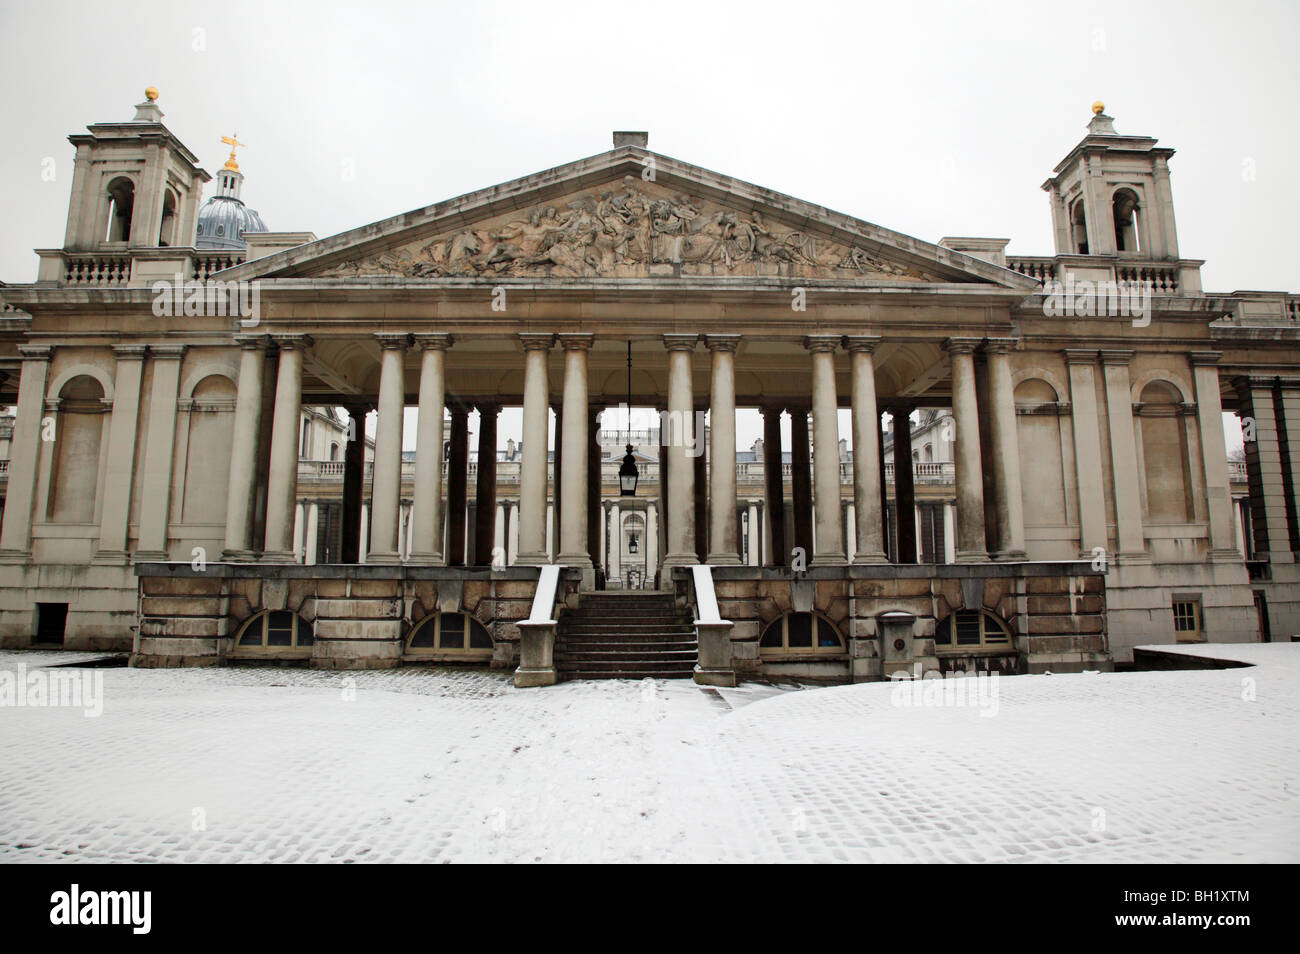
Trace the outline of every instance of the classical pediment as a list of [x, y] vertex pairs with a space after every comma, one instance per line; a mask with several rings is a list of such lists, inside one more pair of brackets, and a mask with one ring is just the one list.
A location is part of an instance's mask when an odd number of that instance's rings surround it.
[[869, 278], [899, 281], [934, 281], [919, 268], [902, 266], [870, 254], [863, 247], [836, 241], [808, 228], [791, 228], [757, 211], [741, 212], [702, 197], [647, 184], [629, 175], [618, 183], [494, 217], [470, 227], [349, 258], [314, 274], [323, 277], [401, 276], [414, 278], [431, 277], [637, 278], [683, 276], [766, 276], [800, 278]]
[[965, 255], [636, 147], [625, 147], [443, 202], [239, 266], [225, 273], [231, 277], [348, 280], [395, 278], [418, 282], [514, 279], [538, 280], [750, 277], [890, 283], [981, 283], [1026, 290], [1034, 284], [1020, 275]]

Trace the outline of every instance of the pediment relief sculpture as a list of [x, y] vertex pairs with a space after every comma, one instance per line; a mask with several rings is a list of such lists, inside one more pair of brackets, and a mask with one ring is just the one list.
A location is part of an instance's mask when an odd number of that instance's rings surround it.
[[758, 211], [742, 213], [683, 194], [646, 190], [630, 175], [616, 188], [584, 194], [558, 204], [544, 204], [468, 229], [341, 262], [318, 274], [324, 277], [400, 276], [418, 278], [455, 277], [556, 277], [767, 276], [801, 278], [862, 278], [897, 281], [929, 281], [925, 274], [870, 255], [864, 249], [767, 222]]

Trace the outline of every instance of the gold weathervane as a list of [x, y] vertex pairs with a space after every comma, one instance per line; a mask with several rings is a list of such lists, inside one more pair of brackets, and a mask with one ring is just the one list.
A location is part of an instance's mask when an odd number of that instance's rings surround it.
[[237, 134], [228, 137], [222, 136], [221, 141], [231, 147], [230, 155], [223, 168], [227, 170], [238, 172], [239, 168], [236, 159], [236, 147], [247, 145], [237, 140]]

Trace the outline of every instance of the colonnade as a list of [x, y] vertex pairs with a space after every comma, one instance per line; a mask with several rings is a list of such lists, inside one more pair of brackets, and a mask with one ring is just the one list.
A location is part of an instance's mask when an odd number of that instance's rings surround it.
[[[786, 566], [791, 549], [802, 546], [810, 566], [887, 563], [881, 411], [895, 415], [895, 461], [910, 462], [909, 405], [876, 399], [874, 358], [879, 336], [809, 335], [801, 342], [810, 356], [810, 401], [792, 410], [794, 540], [786, 540], [779, 415], [783, 407], [764, 406], [766, 562]], [[446, 355], [455, 342], [446, 334], [376, 334], [381, 354], [367, 561], [374, 563], [410, 561], [438, 563], [487, 565], [502, 542], [496, 521], [481, 521], [468, 548], [465, 514], [468, 405], [451, 404], [445, 555], [441, 527]], [[588, 382], [588, 360], [593, 334], [519, 334], [524, 354], [523, 427], [517, 523], [518, 563], [558, 562], [587, 571], [605, 547], [589, 538], [599, 511], [599, 464]], [[663, 566], [740, 564], [735, 447], [735, 359], [741, 335], [664, 334], [668, 375], [667, 414], [662, 463]], [[949, 338], [943, 343], [950, 363], [956, 452], [956, 560], [1024, 559], [1024, 535], [1014, 399], [1007, 339]], [[305, 335], [275, 335], [280, 357], [275, 383], [267, 482], [264, 561], [290, 561], [303, 540], [294, 541], [298, 434], [304, 350], [312, 343]], [[252, 559], [253, 495], [264, 382], [263, 339], [243, 340], [226, 525], [226, 558]], [[406, 350], [420, 350], [419, 402], [413, 495], [409, 523], [404, 523], [400, 496]], [[841, 507], [836, 354], [849, 353], [853, 442], [853, 521], [844, 521]], [[702, 342], [710, 354], [710, 456], [729, 465], [704, 468], [702, 455], [692, 456], [696, 408], [692, 357]], [[496, 513], [496, 404], [480, 403], [478, 498], [480, 512]], [[558, 344], [564, 356], [555, 458], [558, 512], [548, 512], [549, 352]], [[894, 470], [900, 514], [912, 511], [911, 468], [901, 465]], [[898, 526], [899, 562], [916, 561], [916, 531], [910, 519]], [[357, 427], [345, 454], [345, 497], [349, 468], [359, 476], [361, 435]], [[696, 483], [708, 482], [704, 519], [697, 502]], [[548, 524], [558, 524], [558, 555], [548, 544]]]

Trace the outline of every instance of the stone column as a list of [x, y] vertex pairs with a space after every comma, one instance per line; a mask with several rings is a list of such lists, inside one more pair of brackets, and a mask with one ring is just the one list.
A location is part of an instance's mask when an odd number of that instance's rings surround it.
[[734, 547], [737, 534], [736, 457], [736, 416], [734, 359], [740, 340], [740, 335], [710, 335], [705, 339], [711, 354], [710, 423], [710, 447], [711, 467], [709, 485], [709, 549], [705, 562], [715, 565], [738, 565], [741, 561]]
[[[1072, 349], [1063, 351], [1069, 372], [1072, 427], [1074, 438], [1079, 508], [1081, 557], [1092, 558], [1094, 549], [1106, 550], [1109, 545], [1101, 463], [1101, 450], [1095, 379], [1097, 351]], [[1126, 405], [1131, 415], [1131, 401], [1126, 397]]]
[[411, 559], [421, 563], [442, 564], [442, 503], [443, 425], [445, 402], [445, 353], [454, 341], [449, 334], [417, 334], [414, 339], [421, 350], [421, 362], [415, 462]]
[[507, 559], [507, 565], [513, 565], [518, 561], [519, 547], [519, 509], [518, 500], [508, 502]]
[[1209, 543], [1212, 558], [1237, 560], [1238, 556], [1234, 528], [1236, 523], [1226, 456], [1226, 444], [1223, 428], [1221, 395], [1217, 366], [1221, 353], [1198, 351], [1189, 353], [1194, 378], [1201, 451], [1206, 488], [1210, 538]]
[[185, 350], [185, 346], [151, 346], [153, 372], [144, 465], [143, 500], [148, 503], [140, 509], [137, 560], [157, 559], [165, 561], [168, 557], [168, 517], [171, 507], [172, 470], [176, 428], [176, 416], [181, 359]]
[[9, 451], [9, 467], [3, 520], [0, 525], [0, 554], [6, 562], [25, 562], [31, 550], [31, 528], [41, 443], [45, 395], [52, 351], [51, 346], [19, 344], [18, 351], [22, 359], [15, 419]]
[[369, 536], [369, 517], [370, 509], [368, 504], [363, 503], [361, 509], [358, 562], [365, 565], [368, 555], [367, 551]]
[[749, 566], [761, 566], [763, 561], [763, 539], [762, 520], [757, 502], [751, 500], [748, 504], [748, 521], [749, 535], [747, 551], [747, 562]]
[[816, 565], [844, 565], [847, 561], [843, 538], [841, 511], [838, 417], [838, 400], [834, 356], [841, 339], [838, 335], [811, 335], [804, 338], [804, 347], [811, 352], [815, 499], [815, 555], [812, 562]]
[[764, 513], [767, 532], [764, 537], [766, 563], [777, 566], [788, 565], [788, 549], [786, 545], [785, 530], [783, 461], [781, 427], [781, 409], [777, 407], [762, 407], [761, 411], [764, 424], [764, 482], [765, 490]]
[[[707, 434], [694, 432], [696, 454], [691, 459], [694, 469], [694, 505], [693, 509], [696, 562], [706, 563], [708, 554], [708, 502], [707, 497], [709, 456], [706, 444]], [[697, 407], [694, 421], [703, 421], [703, 410]], [[734, 468], [734, 452], [732, 456]]]
[[944, 562], [949, 564], [956, 563], [955, 518], [955, 502], [950, 500], [944, 500], [943, 505], [944, 549]]
[[[1300, 378], [1289, 376], [1275, 379], [1274, 401], [1279, 413], [1276, 422], [1280, 456], [1283, 463], [1284, 488], [1287, 495], [1287, 509], [1290, 521], [1290, 538], [1293, 556], [1300, 563]], [[1202, 430], [1202, 442], [1203, 448], [1206, 440]]]
[[850, 500], [844, 504], [844, 522], [846, 530], [845, 538], [846, 542], [846, 556], [849, 563], [856, 563], [856, 510], [854, 501]]
[[261, 431], [263, 380], [265, 365], [266, 338], [262, 335], [237, 338], [241, 346], [241, 358], [237, 389], [235, 418], [232, 437], [226, 515], [225, 546], [222, 558], [228, 561], [249, 561], [253, 559], [252, 540], [259, 435]]
[[560, 530], [561, 534], [561, 550], [557, 562], [583, 569], [583, 588], [594, 588], [594, 571], [589, 552], [587, 517], [588, 448], [590, 439], [587, 430], [589, 420], [588, 407], [587, 354], [592, 345], [593, 336], [589, 334], [560, 334], [558, 338], [564, 352], [563, 414]]
[[508, 557], [506, 536], [508, 525], [507, 507], [505, 503], [497, 504], [493, 526], [494, 538], [494, 545], [492, 557], [492, 564], [494, 568], [500, 568], [508, 565], [507, 561]]
[[314, 566], [317, 562], [317, 555], [319, 544], [319, 509], [317, 501], [310, 501], [308, 505], [308, 514], [304, 550], [304, 564]]
[[1249, 490], [1249, 504], [1256, 558], [1279, 564], [1296, 562], [1290, 544], [1289, 521], [1272, 378], [1241, 376], [1233, 379], [1240, 401], [1238, 414], [1243, 418], [1243, 429], [1253, 428], [1255, 440], [1244, 440]]
[[466, 561], [467, 492], [468, 470], [468, 406], [456, 404], [450, 407], [451, 422], [447, 480], [448, 527], [447, 534], [446, 565], [451, 566], [464, 566]]
[[475, 529], [475, 553], [474, 564], [480, 566], [490, 566], [493, 562], [492, 554], [496, 539], [495, 521], [496, 503], [496, 461], [497, 427], [500, 405], [481, 402], [478, 406], [479, 416], [478, 453], [475, 500], [477, 517]]
[[293, 546], [294, 562], [303, 563], [305, 556], [304, 538], [306, 521], [305, 517], [306, 501], [299, 501], [294, 504], [293, 529]]
[[296, 489], [300, 431], [303, 351], [311, 342], [305, 335], [279, 335], [274, 337], [280, 351], [275, 394], [272, 437], [269, 458], [269, 472], [265, 546], [262, 559], [269, 562], [293, 562], [293, 511], [297, 501]]
[[551, 523], [548, 529], [548, 546], [553, 562], [561, 550], [561, 539], [563, 507], [562, 499], [563, 493], [562, 477], [563, 469], [563, 399], [561, 404], [553, 408], [555, 415], [554, 446], [550, 469], [550, 481]]
[[[668, 465], [667, 552], [661, 564], [666, 571], [676, 566], [692, 565], [697, 562], [694, 525], [695, 472], [693, 459], [689, 455], [685, 438], [689, 435], [697, 439], [702, 436], [694, 434], [694, 407], [692, 373], [692, 353], [698, 340], [698, 335], [663, 335], [664, 343], [669, 355], [669, 372], [668, 419], [678, 430], [673, 436], [661, 435], [661, 442], [671, 440], [665, 451]], [[667, 589], [671, 576], [665, 572], [661, 585]]]
[[549, 334], [521, 334], [520, 339], [525, 352], [525, 369], [519, 512], [519, 564], [539, 564], [549, 562], [547, 537], [549, 394], [548, 354], [554, 337]]
[[650, 499], [647, 504], [646, 539], [646, 573], [647, 579], [657, 572], [659, 559], [659, 518], [657, 502]]
[[1114, 496], [1117, 525], [1118, 549], [1121, 556], [1142, 555], [1145, 551], [1141, 500], [1139, 496], [1139, 471], [1137, 445], [1135, 437], [1129, 366], [1133, 356], [1133, 351], [1106, 350], [1100, 353], [1104, 370]]
[[913, 564], [917, 562], [917, 536], [915, 524], [915, 500], [914, 471], [912, 457], [910, 406], [903, 406], [892, 410], [893, 430], [893, 451], [895, 498], [895, 508], [897, 524], [896, 536], [898, 549], [897, 562], [901, 564]]
[[795, 406], [789, 408], [791, 428], [791, 501], [794, 513], [794, 537], [793, 546], [802, 548], [809, 563], [813, 550], [813, 516], [810, 447], [808, 420], [809, 411], [807, 407]]
[[1017, 423], [1009, 352], [1014, 343], [1012, 339], [987, 339], [985, 347], [987, 359], [990, 395], [990, 432], [993, 457], [995, 505], [999, 535], [999, 550], [994, 556], [998, 560], [1026, 561], [1023, 505]]
[[621, 508], [617, 501], [611, 504], [609, 513], [610, 527], [609, 536], [610, 548], [608, 579], [621, 579], [622, 574], [621, 557], [621, 545], [622, 541], [621, 526]]
[[[951, 358], [954, 421], [956, 444], [955, 476], [957, 499], [957, 562], [980, 562], [987, 559], [985, 536], [982, 473], [976, 387], [973, 354], [977, 339], [949, 338], [943, 343]], [[895, 446], [895, 477], [897, 481], [900, 466], [911, 467], [911, 461], [900, 462]], [[900, 511], [900, 528], [904, 518]]]
[[117, 345], [112, 348], [117, 358], [112, 410], [110, 420], [99, 544], [95, 560], [99, 562], [126, 562], [127, 529], [130, 507], [141, 389], [142, 367], [146, 348], [142, 345]]
[[365, 463], [365, 418], [370, 409], [367, 405], [351, 404], [346, 407], [349, 418], [344, 454], [342, 489], [339, 563], [354, 564], [359, 563], [362, 543], [361, 518]]
[[407, 335], [383, 334], [376, 336], [382, 349], [377, 424], [372, 481], [370, 563], [394, 563], [400, 561], [399, 538], [399, 507], [401, 472], [401, 451], [405, 396], [404, 354], [407, 343]]
[[880, 415], [876, 398], [873, 351], [880, 339], [875, 336], [850, 336], [845, 339], [845, 346], [851, 356], [854, 495], [854, 522], [855, 534], [853, 562], [862, 564], [887, 562], [883, 532], [884, 526], [881, 502], [879, 443]]
[[605, 565], [604, 550], [604, 530], [601, 511], [602, 481], [602, 455], [599, 437], [600, 427], [599, 416], [602, 409], [596, 405], [590, 405], [588, 412], [587, 433], [588, 439], [587, 462], [587, 520], [588, 554], [597, 573], [602, 573]]

